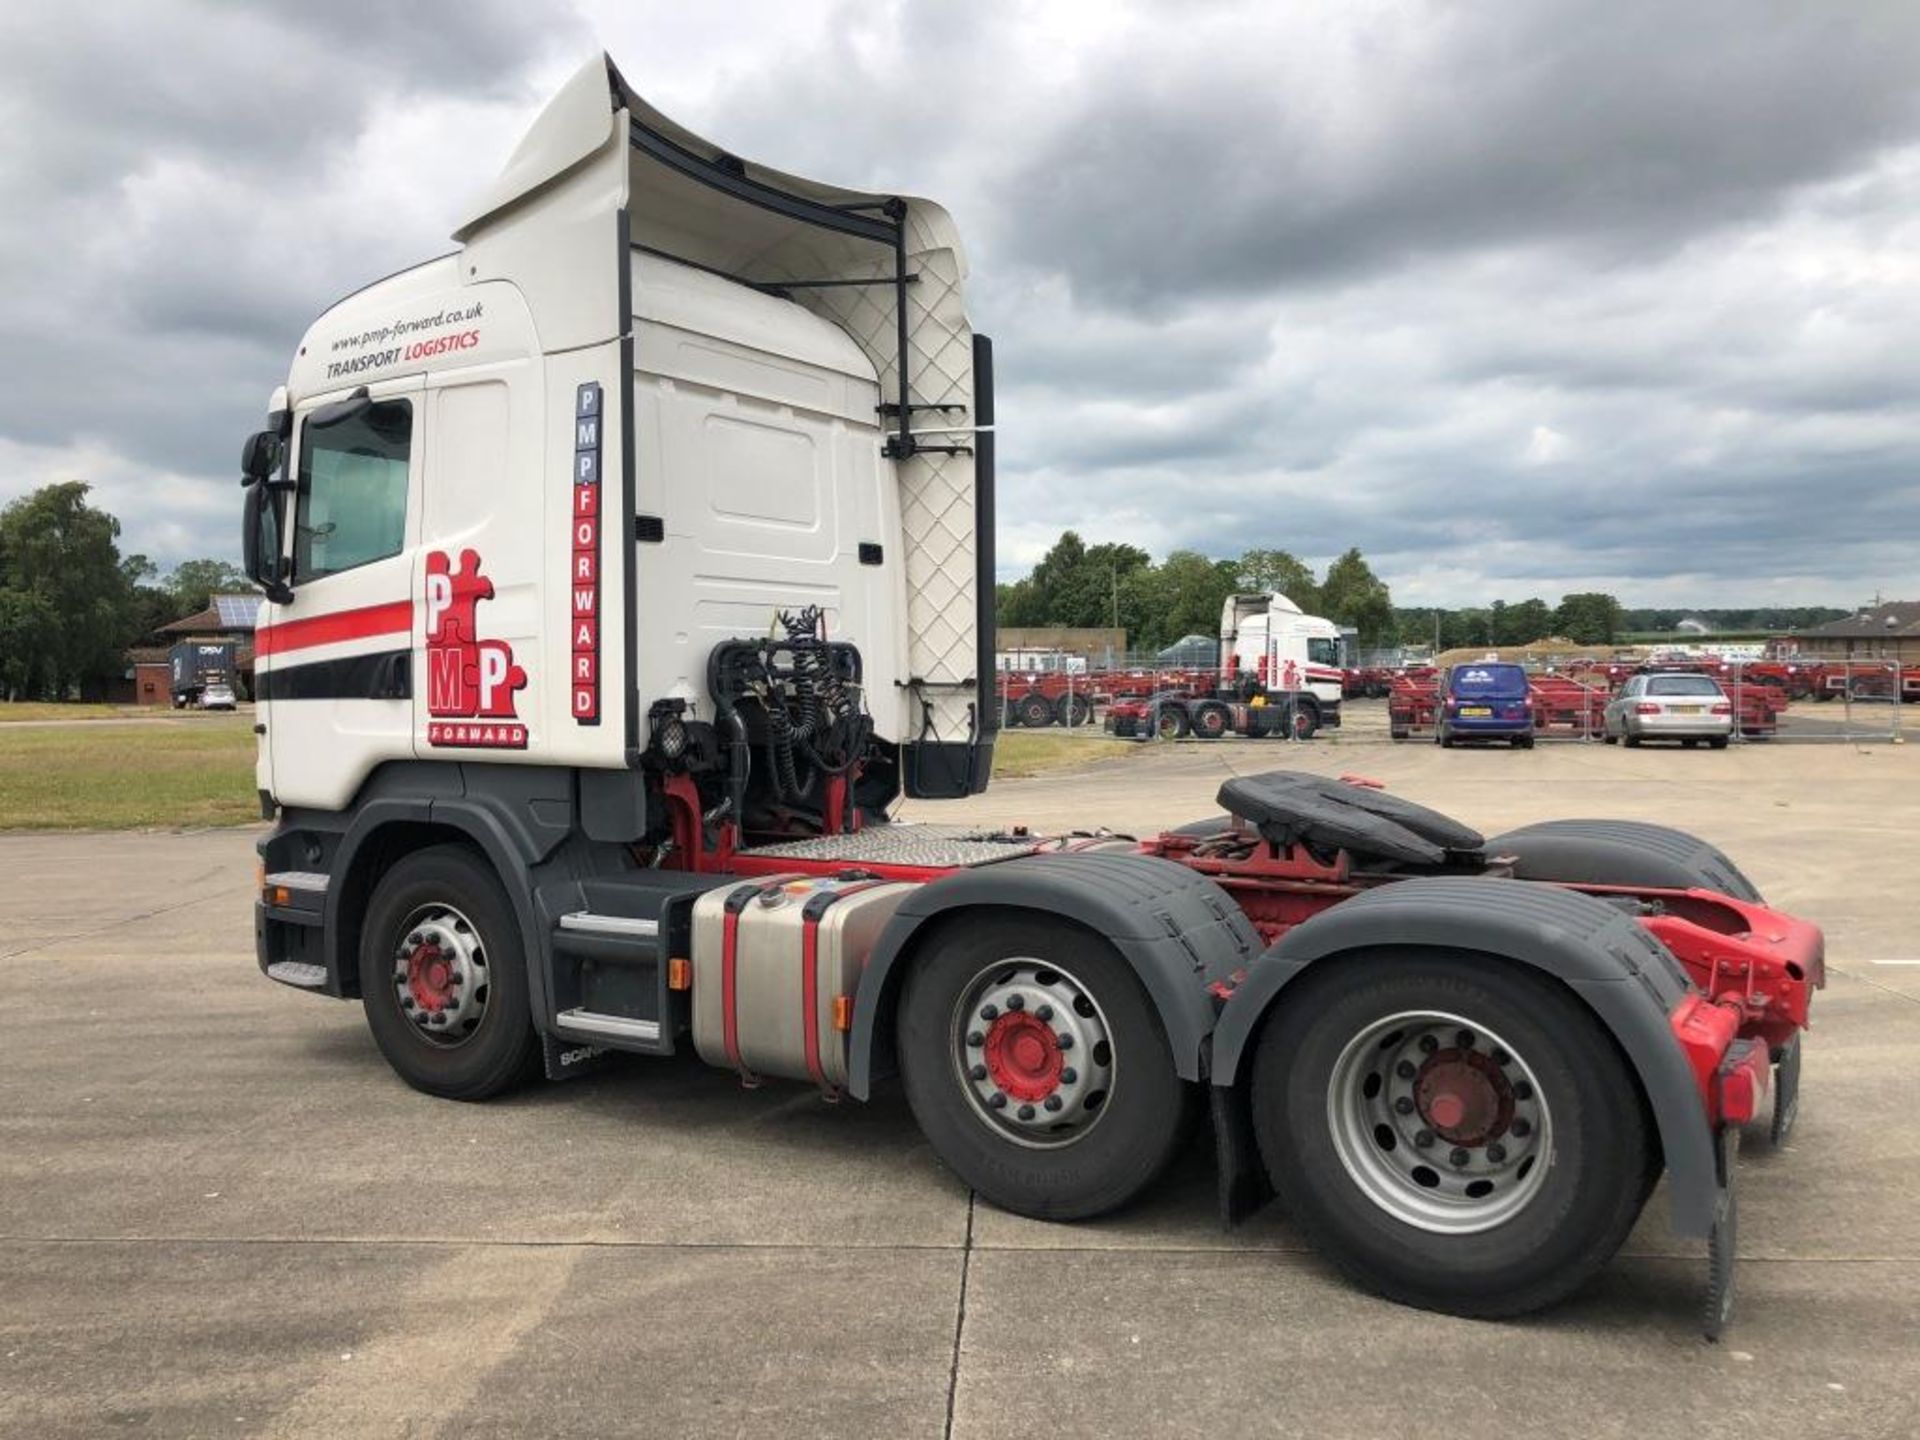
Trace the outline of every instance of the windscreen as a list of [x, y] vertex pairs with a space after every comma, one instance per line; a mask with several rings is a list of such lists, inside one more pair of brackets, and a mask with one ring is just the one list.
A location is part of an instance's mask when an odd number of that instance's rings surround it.
[[1650, 677], [1646, 693], [1658, 696], [1716, 696], [1721, 693], [1717, 682], [1710, 677], [1697, 675], [1671, 675]]
[[1456, 667], [1450, 674], [1450, 692], [1457, 697], [1505, 699], [1521, 699], [1528, 694], [1527, 678], [1522, 666], [1508, 664], [1484, 664]]

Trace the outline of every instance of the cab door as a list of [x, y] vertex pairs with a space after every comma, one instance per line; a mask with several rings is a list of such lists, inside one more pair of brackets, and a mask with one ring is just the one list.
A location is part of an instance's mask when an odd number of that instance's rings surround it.
[[292, 600], [271, 608], [268, 624], [256, 635], [257, 686], [268, 710], [267, 728], [276, 796], [283, 805], [345, 806], [377, 764], [412, 755], [414, 584], [426, 428], [422, 420], [423, 381], [417, 376], [379, 383], [299, 412], [293, 441], [295, 484], [287, 527]]

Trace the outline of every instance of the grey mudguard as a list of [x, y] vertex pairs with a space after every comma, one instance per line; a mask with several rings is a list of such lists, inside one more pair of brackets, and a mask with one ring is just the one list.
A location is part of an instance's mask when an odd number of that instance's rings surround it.
[[1167, 1033], [1177, 1074], [1194, 1081], [1203, 1078], [1205, 1040], [1213, 1026], [1215, 1006], [1207, 986], [1250, 964], [1260, 951], [1260, 938], [1237, 905], [1213, 882], [1185, 867], [1151, 857], [1127, 854], [1058, 854], [1024, 858], [958, 871], [929, 883], [902, 903], [879, 941], [859, 983], [850, 1038], [849, 1092], [867, 1099], [873, 1081], [894, 1072], [891, 1019], [899, 985], [924, 926], [942, 916], [985, 908], [1021, 910], [1078, 923], [1107, 941], [1128, 960], [1156, 1008]]
[[1400, 881], [1357, 896], [1292, 929], [1261, 957], [1224, 1007], [1214, 1033], [1211, 1075], [1216, 1086], [1233, 1085], [1248, 1069], [1249, 1044], [1261, 1020], [1288, 983], [1315, 962], [1358, 951], [1424, 949], [1487, 954], [1528, 965], [1565, 982], [1607, 1026], [1639, 1076], [1660, 1133], [1672, 1195], [1672, 1222], [1680, 1235], [1705, 1236], [1713, 1224], [1719, 1188], [1709, 1120], [1686, 1058], [1669, 1028], [1668, 1015], [1690, 989], [1686, 974], [1668, 951], [1621, 908], [1577, 892], [1501, 879], [1437, 877]]
[[1763, 903], [1759, 890], [1721, 850], [1689, 833], [1656, 824], [1635, 821], [1572, 819], [1543, 822], [1509, 831], [1486, 842], [1489, 856], [1513, 856], [1516, 879], [1681, 889], [1700, 887], [1753, 903]]

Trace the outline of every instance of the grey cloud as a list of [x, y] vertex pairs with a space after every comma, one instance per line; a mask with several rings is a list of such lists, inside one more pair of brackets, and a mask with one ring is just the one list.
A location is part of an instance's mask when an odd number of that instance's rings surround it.
[[1891, 0], [1838, 7], [1759, 0], [1619, 4], [1105, 5], [1095, 25], [1067, 6], [985, 10], [953, 0], [831, 4], [808, 26], [771, 0], [746, 15], [580, 0], [596, 17], [516, 5], [155, 4], [0, 9], [0, 123], [25, 142], [0, 150], [0, 501], [26, 487], [29, 466], [91, 474], [127, 522], [126, 547], [167, 558], [232, 551], [233, 454], [308, 320], [342, 292], [440, 250], [461, 203], [503, 160], [558, 64], [601, 38], [642, 93], [747, 159], [838, 182], [937, 196], [969, 237], [974, 319], [998, 341], [1004, 557], [1014, 563], [1062, 530], [1215, 554], [1280, 544], [1321, 562], [1358, 543], [1402, 596], [1465, 603], [1604, 582], [1630, 600], [1857, 599], [1860, 588], [1919, 594], [1920, 328], [1920, 9]]
[[1026, 154], [998, 210], [1010, 252], [1032, 264], [1064, 267], [1090, 302], [1154, 309], [1175, 296], [1311, 284], [1461, 248], [1547, 239], [1620, 260], [1770, 212], [1784, 189], [1857, 165], [1910, 134], [1920, 109], [1920, 10], [1900, 0], [1837, 7], [1735, 0], [1679, 7], [1651, 0], [1595, 6], [1575, 0], [1515, 6], [1408, 6], [1397, 23], [1356, 24], [1349, 43], [1290, 48], [1299, 24], [1262, 24], [1243, 9], [1200, 11], [1162, 36], [1152, 55], [1119, 53], [1079, 88], [1073, 108]]

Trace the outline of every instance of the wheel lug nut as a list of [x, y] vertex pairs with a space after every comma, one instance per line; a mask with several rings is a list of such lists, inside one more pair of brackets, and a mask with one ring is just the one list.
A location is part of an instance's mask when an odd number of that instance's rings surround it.
[[1418, 1047], [1423, 1053], [1432, 1054], [1438, 1049], [1438, 1043], [1432, 1035], [1422, 1035], [1418, 1042]]
[[1424, 1149], [1430, 1148], [1434, 1144], [1435, 1138], [1434, 1133], [1424, 1128], [1416, 1132], [1413, 1142], [1417, 1148]]
[[1047, 1004], [1041, 1004], [1035, 1011], [1036, 1018], [1044, 1023], [1052, 1021], [1054, 1013], [1053, 1008]]
[[1078, 1078], [1077, 1071], [1072, 1067], [1065, 1067], [1061, 1072], [1059, 1079], [1062, 1084], [1070, 1085], [1076, 1083]]
[[1469, 1162], [1471, 1157], [1467, 1149], [1456, 1147], [1450, 1151], [1449, 1160], [1454, 1167], [1465, 1167]]
[[1018, 1011], [1024, 1009], [1026, 999], [1018, 993], [1007, 997], [1006, 1006], [1009, 1011]]
[[1504, 1146], [1498, 1142], [1492, 1142], [1486, 1146], [1486, 1157], [1490, 1163], [1501, 1163], [1506, 1157], [1506, 1152]]
[[1456, 1032], [1455, 1039], [1458, 1048], [1465, 1049], [1472, 1049], [1476, 1040], [1473, 1032], [1467, 1029], [1462, 1029]]
[[979, 1012], [980, 1018], [987, 1021], [991, 1021], [999, 1015], [999, 1009], [991, 1003], [982, 1006]]
[[1062, 1108], [1062, 1100], [1057, 1094], [1048, 1096], [1044, 1102], [1044, 1107], [1050, 1112], [1056, 1112]]
[[407, 944], [416, 947], [423, 943], [423, 934], [417, 931], [411, 933], [408, 937]]
[[1504, 1067], [1511, 1063], [1511, 1056], [1503, 1049], [1496, 1048], [1493, 1052], [1492, 1057], [1496, 1065]]
[[1514, 1136], [1523, 1138], [1530, 1133], [1530, 1122], [1523, 1117], [1517, 1117], [1511, 1122], [1510, 1131]]
[[987, 1067], [977, 1063], [969, 1070], [970, 1078], [975, 1081], [984, 1081], [988, 1075]]
[[1072, 1049], [1074, 1044], [1073, 1036], [1069, 1033], [1063, 1032], [1056, 1035], [1056, 1041], [1059, 1048], [1064, 1051]]
[[1514, 1094], [1517, 1100], [1532, 1100], [1534, 1092], [1530, 1083], [1522, 1081], [1514, 1085]]
[[969, 1047], [977, 1048], [982, 1046], [984, 1042], [984, 1037], [981, 1031], [970, 1031], [966, 1038], [966, 1042]]
[[987, 1104], [990, 1108], [999, 1109], [1004, 1108], [1007, 1103], [1007, 1098], [1004, 1093], [996, 1092], [988, 1098]]
[[1398, 1077], [1404, 1080], [1411, 1080], [1418, 1074], [1417, 1069], [1410, 1061], [1402, 1060], [1395, 1066], [1395, 1072]]
[[1395, 1111], [1402, 1115], [1412, 1114], [1415, 1109], [1415, 1103], [1410, 1097], [1402, 1096], [1395, 1100], [1394, 1105]]
[[1016, 1112], [1017, 1118], [1024, 1121], [1032, 1120], [1035, 1115], [1034, 1107], [1030, 1104], [1022, 1104]]

